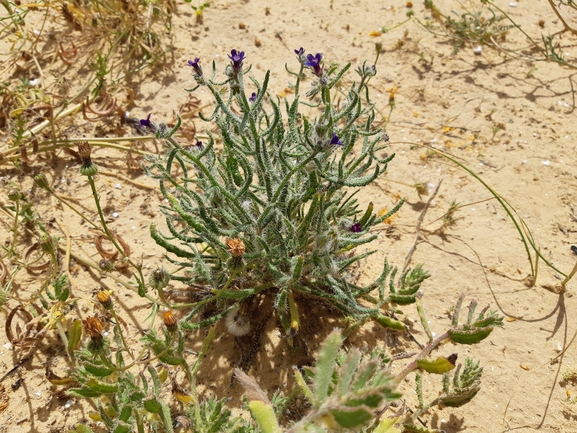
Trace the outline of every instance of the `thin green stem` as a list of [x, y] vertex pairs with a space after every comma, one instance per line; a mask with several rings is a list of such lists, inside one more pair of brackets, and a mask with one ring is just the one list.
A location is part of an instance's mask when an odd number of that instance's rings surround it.
[[11, 255], [16, 253], [14, 249], [17, 241], [18, 235], [18, 219], [20, 212], [20, 201], [18, 198], [15, 202], [14, 223], [12, 231], [13, 231], [13, 237], [12, 242], [10, 246], [9, 252], [7, 252]]
[[101, 222], [102, 228], [106, 235], [109, 240], [127, 261], [138, 273], [137, 279], [139, 284], [144, 292], [145, 287], [144, 278], [141, 266], [135, 264], [126, 254], [124, 250], [120, 246], [117, 242], [115, 238], [109, 230], [102, 211], [99, 200], [94, 181], [93, 176], [87, 176], [90, 185], [97, 209], [99, 217]]
[[118, 330], [122, 343], [123, 346], [125, 350], [133, 360], [135, 359], [132, 353], [127, 344], [123, 334], [121, 323], [114, 309], [111, 310], [115, 320], [115, 326]]

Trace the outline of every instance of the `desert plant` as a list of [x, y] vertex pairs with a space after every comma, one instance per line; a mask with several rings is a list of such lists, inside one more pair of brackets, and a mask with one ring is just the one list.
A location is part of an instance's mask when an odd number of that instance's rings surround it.
[[[358, 286], [347, 277], [349, 267], [375, 251], [353, 254], [354, 248], [372, 241], [377, 237], [369, 231], [397, 211], [402, 202], [385, 215], [374, 215], [372, 202], [363, 212], [354, 196], [358, 189], [369, 184], [384, 172], [393, 155], [385, 158], [378, 157], [388, 139], [386, 133], [372, 126], [374, 111], [366, 85], [377, 69], [365, 63], [357, 69], [359, 81], [353, 84], [344, 103], [338, 107], [333, 103], [333, 88], [349, 68], [324, 67], [321, 53], [305, 56], [303, 48], [295, 50], [300, 67], [298, 72], [288, 71], [296, 78], [293, 101], [282, 101], [268, 94], [269, 72], [261, 83], [251, 77], [252, 90], [245, 81], [244, 52], [232, 50], [223, 82], [217, 81], [215, 64], [210, 76], [205, 75], [199, 59], [189, 62], [198, 85], [207, 88], [216, 100], [216, 110], [204, 120], [216, 123], [220, 136], [183, 146], [173, 137], [180, 123], [170, 130], [163, 124], [156, 124], [150, 115], [140, 122], [166, 141], [166, 154], [148, 162], [147, 172], [159, 181], [161, 190], [170, 205], [162, 207], [170, 235], [163, 235], [154, 224], [151, 228], [152, 238], [169, 253], [169, 258], [182, 272], [172, 272], [171, 278], [202, 289], [204, 298], [197, 303], [182, 325], [185, 329], [194, 329], [211, 324], [228, 314], [245, 315], [243, 308], [257, 295], [270, 296], [286, 333], [291, 334], [300, 328], [296, 296], [321, 298], [353, 318], [381, 318], [380, 323], [401, 327], [400, 323], [382, 315], [381, 310], [395, 296], [414, 296], [427, 273], [418, 268], [402, 276], [398, 294], [385, 295], [384, 284], [391, 268], [386, 264], [380, 278], [365, 287]], [[314, 78], [304, 99], [301, 88], [305, 70]], [[374, 306], [362, 305], [358, 300], [378, 288], [379, 299], [367, 297]], [[312, 117], [302, 111], [303, 107], [320, 111], [320, 116]], [[184, 172], [180, 179], [172, 174], [177, 167]], [[198, 319], [208, 306], [215, 309]], [[282, 107], [287, 118], [283, 122]]]
[[[464, 298], [463, 294], [455, 305], [452, 325], [447, 332], [433, 340], [419, 354], [407, 355], [415, 358], [397, 375], [392, 374], [389, 367], [395, 359], [376, 347], [371, 353], [362, 353], [357, 349], [345, 350], [341, 347], [343, 339], [342, 333], [336, 329], [329, 335], [321, 348], [314, 368], [306, 368], [302, 374], [299, 369], [294, 370], [298, 388], [312, 405], [309, 413], [285, 429], [281, 428], [274, 410], [274, 403], [270, 401], [255, 379], [236, 369], [235, 375], [247, 392], [249, 410], [264, 433], [279, 433], [283, 431], [291, 433], [332, 431], [349, 428], [355, 431], [374, 431], [394, 433], [407, 432], [435, 432], [435, 430], [415, 426], [418, 417], [435, 406], [458, 407], [470, 402], [480, 389], [482, 370], [478, 363], [467, 357], [464, 364], [456, 364], [458, 355], [440, 356], [433, 360], [429, 358], [432, 351], [438, 349], [447, 338], [458, 344], [476, 344], [488, 336], [495, 326], [501, 326], [503, 318], [485, 308], [479, 315], [475, 317], [476, 301], [470, 302], [468, 319], [465, 324], [459, 325], [459, 314]], [[394, 400], [400, 399], [401, 394], [395, 389], [410, 372], [416, 372], [415, 385], [419, 403], [419, 410], [402, 415], [381, 416]], [[423, 396], [423, 374], [442, 375], [442, 390], [437, 398], [425, 404]], [[428, 331], [426, 319], [421, 312], [422, 326]]]

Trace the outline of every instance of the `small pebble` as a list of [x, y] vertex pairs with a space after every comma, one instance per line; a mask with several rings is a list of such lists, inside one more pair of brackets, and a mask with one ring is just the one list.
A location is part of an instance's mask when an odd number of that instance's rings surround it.
[[549, 160], [545, 160], [541, 162], [543, 163], [542, 164], [546, 166], [550, 166], [550, 162]]
[[119, 213], [117, 212], [113, 212], [112, 215], [113, 218], [117, 218], [119, 217]]
[[483, 49], [482, 46], [478, 45], [480, 46], [475, 47], [473, 51], [474, 53], [478, 55], [481, 54]]
[[515, 2], [510, 2], [509, 5], [511, 7], [517, 7], [517, 3]]

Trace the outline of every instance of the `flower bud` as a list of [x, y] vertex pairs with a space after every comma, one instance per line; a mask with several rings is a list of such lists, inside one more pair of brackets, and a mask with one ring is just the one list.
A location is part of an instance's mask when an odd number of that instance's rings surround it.
[[16, 189], [10, 189], [8, 192], [8, 197], [11, 201], [15, 202], [21, 200], [23, 200], [25, 197], [23, 193]]
[[108, 291], [100, 290], [96, 295], [96, 297], [104, 309], [111, 311], [113, 307], [112, 304], [112, 300], [110, 294], [111, 296], [112, 291]]
[[114, 271], [114, 264], [109, 260], [105, 259], [101, 259], [98, 264], [100, 269], [104, 272], [111, 272], [113, 269]]
[[172, 311], [169, 310], [165, 312], [163, 316], [163, 320], [164, 324], [169, 332], [175, 332], [178, 328], [177, 320], [174, 316], [172, 312]]
[[167, 286], [170, 280], [170, 276], [163, 268], [159, 268], [154, 270], [149, 278], [149, 283], [152, 288], [158, 290], [162, 289]]
[[57, 237], [53, 237], [48, 235], [43, 235], [45, 236], [42, 236], [39, 243], [41, 250], [45, 253], [50, 254], [54, 254], [55, 252], [56, 243], [58, 239]]
[[34, 177], [34, 181], [38, 187], [47, 191], [50, 191], [50, 186], [48, 180], [44, 174], [39, 174]]
[[78, 143], [78, 153], [81, 159], [82, 164], [80, 170], [81, 175], [88, 176], [93, 176], [97, 173], [98, 169], [96, 165], [92, 163], [91, 158], [91, 149], [89, 143], [86, 141]]

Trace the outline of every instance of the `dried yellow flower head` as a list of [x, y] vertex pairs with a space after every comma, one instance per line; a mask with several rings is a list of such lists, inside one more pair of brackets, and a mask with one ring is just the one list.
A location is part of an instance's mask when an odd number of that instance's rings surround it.
[[86, 332], [92, 339], [102, 337], [102, 332], [104, 328], [102, 323], [97, 316], [89, 316], [84, 322], [84, 328]]
[[83, 322], [85, 331], [90, 337], [90, 340], [88, 345], [88, 349], [94, 354], [101, 352], [105, 345], [104, 338], [102, 334], [103, 329], [103, 325], [99, 318], [95, 316], [90, 316]]
[[244, 242], [240, 239], [237, 238], [227, 239], [226, 244], [229, 248], [228, 252], [234, 257], [241, 257], [244, 255], [246, 248]]

